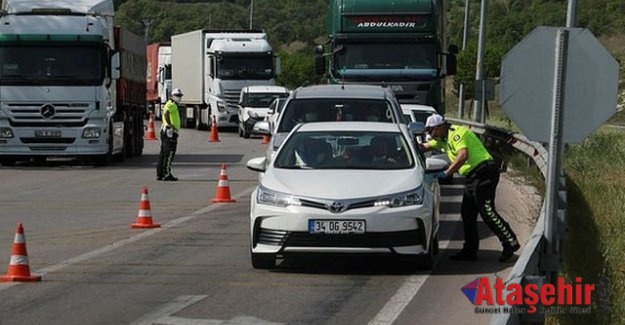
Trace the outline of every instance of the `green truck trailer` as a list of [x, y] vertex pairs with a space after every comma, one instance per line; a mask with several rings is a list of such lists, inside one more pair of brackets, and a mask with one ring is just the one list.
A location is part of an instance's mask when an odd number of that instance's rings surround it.
[[443, 115], [445, 110], [444, 97], [446, 76], [455, 74], [457, 46], [447, 46], [445, 17], [446, 9], [445, 0], [397, 0], [391, 1], [369, 0], [330, 0], [327, 19], [328, 44], [316, 47], [316, 70], [318, 74], [326, 74], [330, 83], [352, 83], [385, 84], [394, 91], [399, 101], [403, 103], [414, 103], [432, 106]]

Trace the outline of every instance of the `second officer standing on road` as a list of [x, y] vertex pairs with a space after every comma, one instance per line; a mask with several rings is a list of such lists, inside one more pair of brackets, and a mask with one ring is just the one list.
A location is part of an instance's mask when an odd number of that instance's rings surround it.
[[461, 216], [463, 221], [464, 235], [464, 246], [460, 252], [449, 257], [453, 260], [476, 260], [479, 246], [479, 238], [477, 224], [478, 212], [486, 224], [498, 237], [503, 247], [503, 251], [499, 260], [503, 262], [511, 258], [516, 250], [520, 248], [516, 236], [509, 225], [499, 214], [495, 208], [495, 194], [500, 175], [500, 170], [493, 158], [475, 134], [467, 128], [459, 125], [452, 125], [448, 123], [439, 114], [432, 114], [426, 121], [426, 130], [433, 138], [429, 141], [419, 145], [421, 150], [444, 149], [451, 163], [447, 170], [439, 173], [436, 177], [445, 178], [456, 172], [465, 177], [465, 187], [461, 207]]
[[161, 137], [161, 146], [157, 168], [157, 180], [170, 181], [177, 181], [178, 179], [172, 174], [171, 170], [174, 157], [177, 149], [178, 133], [181, 125], [178, 105], [180, 102], [183, 95], [182, 91], [178, 87], [171, 92], [171, 97], [164, 106], [163, 111], [162, 123], [160, 135]]

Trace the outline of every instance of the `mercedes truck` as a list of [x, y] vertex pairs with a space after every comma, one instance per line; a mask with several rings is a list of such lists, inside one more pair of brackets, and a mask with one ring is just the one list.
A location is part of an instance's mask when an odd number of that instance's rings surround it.
[[391, 88], [400, 102], [434, 106], [439, 113], [444, 114], [445, 77], [455, 74], [457, 46], [447, 46], [445, 17], [446, 11], [446, 0], [398, 0], [390, 1], [368, 0], [330, 0], [327, 21], [328, 42], [326, 46], [320, 45], [316, 47], [316, 72], [327, 76], [329, 83], [364, 83], [385, 85]]
[[274, 85], [279, 69], [279, 62], [275, 57], [271, 46], [267, 39], [267, 34], [259, 30], [198, 30], [171, 36], [172, 50], [172, 86], [183, 91], [181, 115], [183, 126], [200, 129], [210, 127], [215, 120], [217, 127], [238, 127], [238, 103], [242, 87], [253, 85]]
[[88, 158], [99, 164], [106, 164], [112, 159], [142, 155], [145, 110], [146, 44], [142, 38], [113, 25], [114, 6], [112, 0], [76, 0], [59, 2], [54, 0], [4, 0], [0, 17], [0, 164], [10, 165], [19, 160], [30, 159], [44, 161], [49, 157], [71, 157]]

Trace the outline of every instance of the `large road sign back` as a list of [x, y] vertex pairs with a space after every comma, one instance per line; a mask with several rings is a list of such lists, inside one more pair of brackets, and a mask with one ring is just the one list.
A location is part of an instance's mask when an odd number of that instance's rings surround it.
[[[503, 106], [505, 112], [530, 140], [549, 143], [554, 89], [556, 38], [558, 27], [537, 27], [503, 57], [501, 71], [501, 83], [499, 103]], [[565, 71], [562, 112], [563, 116], [563, 126], [562, 140], [566, 143], [579, 143], [604, 123], [616, 112], [619, 66], [617, 62], [587, 29], [577, 28], [566, 28], [569, 32], [568, 57], [564, 67]]]

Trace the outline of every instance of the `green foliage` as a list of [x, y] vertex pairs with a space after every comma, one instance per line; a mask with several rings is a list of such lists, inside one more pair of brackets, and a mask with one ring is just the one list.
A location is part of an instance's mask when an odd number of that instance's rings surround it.
[[290, 89], [294, 89], [303, 85], [320, 83], [320, 76], [315, 75], [314, 66], [314, 56], [312, 55], [312, 51], [303, 51], [291, 54], [286, 52], [282, 52], [278, 55], [281, 59], [281, 65], [282, 71], [278, 78], [278, 83]]
[[[458, 54], [458, 72], [454, 80], [454, 89], [458, 89], [460, 84], [465, 84], [465, 99], [473, 98], [474, 84], [476, 73], [475, 64], [477, 60], [477, 42], [473, 42], [468, 45], [466, 49], [462, 51]], [[484, 59], [484, 77], [488, 79], [498, 78], [499, 74], [501, 61], [502, 57], [505, 53], [505, 48], [497, 43], [492, 44], [494, 45], [487, 44]]]
[[[169, 41], [172, 35], [199, 29], [248, 29], [250, 25], [250, 0], [114, 0], [117, 9], [116, 22], [139, 35], [145, 35], [145, 22], [149, 23], [148, 42]], [[567, 0], [489, 0], [487, 11], [485, 74], [488, 78], [496, 78], [499, 74], [501, 57], [510, 49], [537, 26], [564, 26], [566, 19]], [[329, 0], [280, 0], [279, 5], [276, 1], [264, 0], [254, 0], [252, 23], [253, 29], [263, 29], [269, 34], [269, 40], [280, 55], [297, 52], [323, 42], [325, 36], [325, 18]], [[625, 28], [625, 0], [586, 0], [578, 1], [577, 26], [588, 28], [597, 36], [621, 33]], [[470, 0], [470, 30], [467, 48], [458, 56], [459, 66], [455, 86], [462, 82], [468, 88], [465, 94], [471, 94], [475, 77], [476, 57], [481, 0]], [[448, 15], [449, 39], [451, 44], [462, 45], [465, 0], [450, 0]], [[293, 79], [284, 68], [284, 78], [295, 84], [315, 79], [305, 75]], [[303, 51], [298, 62], [312, 61], [312, 50], [309, 59], [303, 60], [308, 52]], [[304, 64], [295, 71], [307, 72]]]

